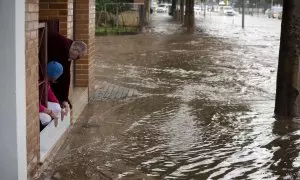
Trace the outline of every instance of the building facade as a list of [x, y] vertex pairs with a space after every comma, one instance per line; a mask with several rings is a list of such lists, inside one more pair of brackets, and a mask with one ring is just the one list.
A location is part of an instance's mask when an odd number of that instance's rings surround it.
[[[72, 66], [72, 81], [70, 91], [70, 98], [73, 104], [73, 110], [68, 120], [73, 123], [95, 91], [94, 59], [95, 49], [95, 0], [0, 0], [0, 21], [2, 24], [0, 30], [0, 39], [3, 43], [0, 47], [0, 71], [0, 82], [3, 87], [0, 88], [0, 98], [6, 103], [1, 103], [0, 114], [0, 142], [4, 145], [0, 147], [0, 169], [1, 179], [27, 179], [27, 177], [32, 177], [39, 164], [42, 160], [41, 153], [42, 146], [41, 139], [40, 126], [38, 114], [40, 90], [39, 87], [39, 77], [41, 42], [41, 22], [49, 22], [53, 21], [58, 22], [58, 29], [59, 33], [71, 39], [80, 40], [84, 41], [88, 46], [88, 51], [87, 55]], [[69, 127], [65, 126], [53, 143], [53, 147], [47, 147], [49, 152], [59, 143]], [[56, 134], [55, 129], [48, 132]], [[42, 159], [47, 159], [48, 154]]]

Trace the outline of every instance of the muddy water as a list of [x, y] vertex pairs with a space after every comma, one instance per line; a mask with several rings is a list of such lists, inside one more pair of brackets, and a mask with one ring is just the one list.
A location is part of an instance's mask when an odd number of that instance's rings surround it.
[[300, 124], [296, 121], [275, 120], [273, 116], [276, 76], [280, 31], [280, 21], [271, 19], [254, 17], [246, 17], [246, 30], [240, 29], [240, 17], [222, 17], [215, 15], [197, 18], [197, 33], [193, 35], [185, 34], [179, 25], [166, 16], [158, 15], [153, 17], [152, 26], [148, 33], [136, 36], [102, 37], [97, 40], [97, 65], [96, 69], [98, 84], [104, 81], [138, 90], [139, 95], [133, 98], [122, 100], [96, 100], [83, 112], [82, 119], [74, 129], [69, 140], [59, 154], [55, 162], [47, 170], [52, 173], [59, 172], [64, 179], [192, 179], [196, 180], [209, 179], [298, 179], [300, 166]]
[[[146, 105], [134, 110], [136, 115], [135, 120], [131, 127], [122, 134], [122, 138], [116, 139], [116, 145], [112, 147], [112, 151], [117, 153], [119, 157], [110, 161], [110, 168], [116, 168], [121, 179], [135, 179], [139, 177], [155, 177], [155, 179], [231, 179], [235, 178], [250, 179], [275, 178], [279, 176], [289, 176], [288, 172], [297, 172], [297, 148], [292, 148], [297, 138], [290, 142], [290, 138], [297, 136], [297, 131], [291, 130], [292, 123], [284, 127], [274, 120], [273, 115], [276, 74], [280, 27], [280, 22], [261, 18], [248, 17], [248, 25], [246, 30], [240, 29], [239, 18], [210, 16], [205, 19], [197, 18], [198, 25], [196, 35], [188, 35], [180, 33], [179, 27], [162, 17], [155, 17], [152, 32], [149, 39], [145, 39], [151, 46], [143, 44], [140, 48], [130, 46], [139, 46], [139, 38], [127, 39], [129, 45], [119, 57], [113, 60], [114, 66], [110, 62], [104, 61], [105, 68], [100, 68], [99, 76], [103, 78], [103, 74], [107, 74], [109, 80], [113, 76], [116, 83], [137, 88], [145, 97], [138, 98], [135, 102], [139, 104], [146, 101]], [[110, 73], [115, 65], [120, 66], [115, 72]]]

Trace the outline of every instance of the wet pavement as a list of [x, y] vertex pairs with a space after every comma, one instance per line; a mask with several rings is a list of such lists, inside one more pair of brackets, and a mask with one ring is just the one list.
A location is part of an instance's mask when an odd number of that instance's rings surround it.
[[193, 35], [185, 34], [181, 26], [166, 15], [154, 15], [152, 19], [152, 24], [147, 33], [131, 36], [99, 37], [97, 41], [97, 65], [96, 70], [99, 87], [106, 87], [105, 92], [100, 88], [97, 96], [85, 109], [78, 122], [72, 130], [66, 142], [53, 161], [47, 167], [40, 179], [68, 179], [72, 180], [95, 179], [122, 179], [127, 180], [150, 179], [189, 179], [193, 180], [212, 179], [300, 179], [300, 122], [276, 120], [273, 116], [280, 29], [280, 20], [246, 16], [246, 30], [240, 28], [241, 17], [224, 17], [216, 15], [197, 17], [197, 32]]

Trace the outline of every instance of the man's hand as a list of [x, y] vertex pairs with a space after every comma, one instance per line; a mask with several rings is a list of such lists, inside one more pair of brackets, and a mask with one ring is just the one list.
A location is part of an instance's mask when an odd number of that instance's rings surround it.
[[55, 127], [59, 126], [58, 125], [58, 119], [54, 119], [54, 121], [53, 119]]
[[66, 101], [65, 100], [62, 104], [64, 110], [66, 115], [69, 113], [70, 109], [69, 103]]
[[63, 121], [65, 116], [69, 115], [67, 114], [69, 113], [66, 113], [65, 109], [62, 109], [61, 112], [61, 121]]

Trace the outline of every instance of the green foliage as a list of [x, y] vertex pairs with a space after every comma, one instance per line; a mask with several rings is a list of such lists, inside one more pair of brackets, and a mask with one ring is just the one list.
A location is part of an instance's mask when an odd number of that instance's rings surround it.
[[[274, 4], [278, 4], [282, 5], [283, 4], [283, 0], [273, 0], [273, 4], [276, 5]], [[272, 0], [264, 0], [267, 2], [265, 3], [271, 4]]]
[[171, 0], [158, 0], [159, 5], [161, 3], [171, 3], [173, 1]]
[[132, 27], [128, 26], [130, 27], [117, 27], [119, 28], [113, 27], [100, 27], [96, 28], [95, 32], [97, 36], [98, 35], [103, 35], [103, 34], [107, 35], [111, 34], [112, 35], [123, 33], [136, 33], [140, 30], [136, 27]]
[[[270, 8], [272, 0], [244, 0], [245, 3], [245, 7], [248, 8], [248, 7], [251, 8], [256, 7], [256, 6], [260, 8]], [[235, 0], [235, 7], [241, 7], [242, 5], [242, 0]], [[273, 0], [273, 4], [276, 5], [282, 5], [283, 0]]]
[[133, 3], [133, 0], [96, 0], [96, 11], [104, 11], [106, 5], [106, 9], [108, 13], [109, 12], [115, 13], [117, 8], [117, 3], [119, 3], [118, 7], [118, 11], [120, 12], [125, 11], [131, 8], [131, 5], [125, 4], [121, 4], [124, 3]]

